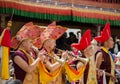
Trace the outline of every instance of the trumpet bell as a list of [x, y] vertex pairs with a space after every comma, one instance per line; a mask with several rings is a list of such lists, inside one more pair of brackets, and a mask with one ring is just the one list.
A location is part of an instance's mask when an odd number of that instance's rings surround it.
[[54, 59], [55, 60], [62, 64], [63, 66], [65, 62], [65, 60], [56, 58], [55, 56]]
[[89, 60], [88, 58], [84, 58], [78, 57], [78, 60], [84, 64], [87, 64]]

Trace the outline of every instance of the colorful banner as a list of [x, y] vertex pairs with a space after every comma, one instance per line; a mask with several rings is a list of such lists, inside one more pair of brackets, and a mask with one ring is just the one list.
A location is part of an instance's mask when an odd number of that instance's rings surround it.
[[0, 3], [0, 13], [11, 14], [12, 14], [12, 13], [14, 9], [14, 15], [24, 16], [26, 17], [42, 19], [56, 20], [65, 21], [74, 21], [86, 23], [93, 23], [100, 24], [104, 24], [108, 21], [112, 24], [110, 25], [120, 26], [120, 13], [110, 12], [106, 11], [96, 10], [81, 8], [76, 8], [66, 7], [62, 7], [50, 5], [45, 6], [45, 5], [34, 3], [35, 4], [29, 3], [19, 2], [13, 1], [1, 0]]

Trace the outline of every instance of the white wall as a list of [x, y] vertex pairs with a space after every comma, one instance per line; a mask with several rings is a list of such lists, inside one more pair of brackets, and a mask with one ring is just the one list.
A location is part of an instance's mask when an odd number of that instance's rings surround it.
[[80, 42], [81, 37], [81, 33], [80, 32], [78, 37], [77, 33], [78, 31], [82, 32], [81, 31], [80, 29], [74, 29], [76, 28], [72, 29], [69, 29], [65, 32], [67, 32], [67, 37], [69, 37], [69, 32], [73, 32], [77, 37], [77, 38]]

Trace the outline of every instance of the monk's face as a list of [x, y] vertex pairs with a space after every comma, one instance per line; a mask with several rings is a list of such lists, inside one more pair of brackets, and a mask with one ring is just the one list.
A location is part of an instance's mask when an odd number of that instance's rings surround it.
[[109, 48], [113, 48], [114, 44], [113, 38], [111, 36], [105, 43], [104, 41], [104, 45], [108, 47]]
[[48, 49], [53, 50], [56, 46], [56, 41], [54, 39], [50, 39], [46, 41], [44, 45], [48, 47], [46, 48], [50, 48]]
[[85, 50], [84, 48], [84, 53], [87, 54], [87, 57], [93, 56], [94, 52], [94, 49], [92, 45], [89, 45]]
[[32, 40], [28, 39], [23, 42], [23, 46], [27, 49], [25, 50], [29, 50], [27, 51], [31, 50], [32, 45], [33, 47]]

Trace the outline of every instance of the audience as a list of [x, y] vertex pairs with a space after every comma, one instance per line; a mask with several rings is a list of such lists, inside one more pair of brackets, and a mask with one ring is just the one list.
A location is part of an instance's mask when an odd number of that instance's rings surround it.
[[8, 82], [7, 80], [5, 84], [21, 84], [23, 83], [19, 80], [8, 80]]

